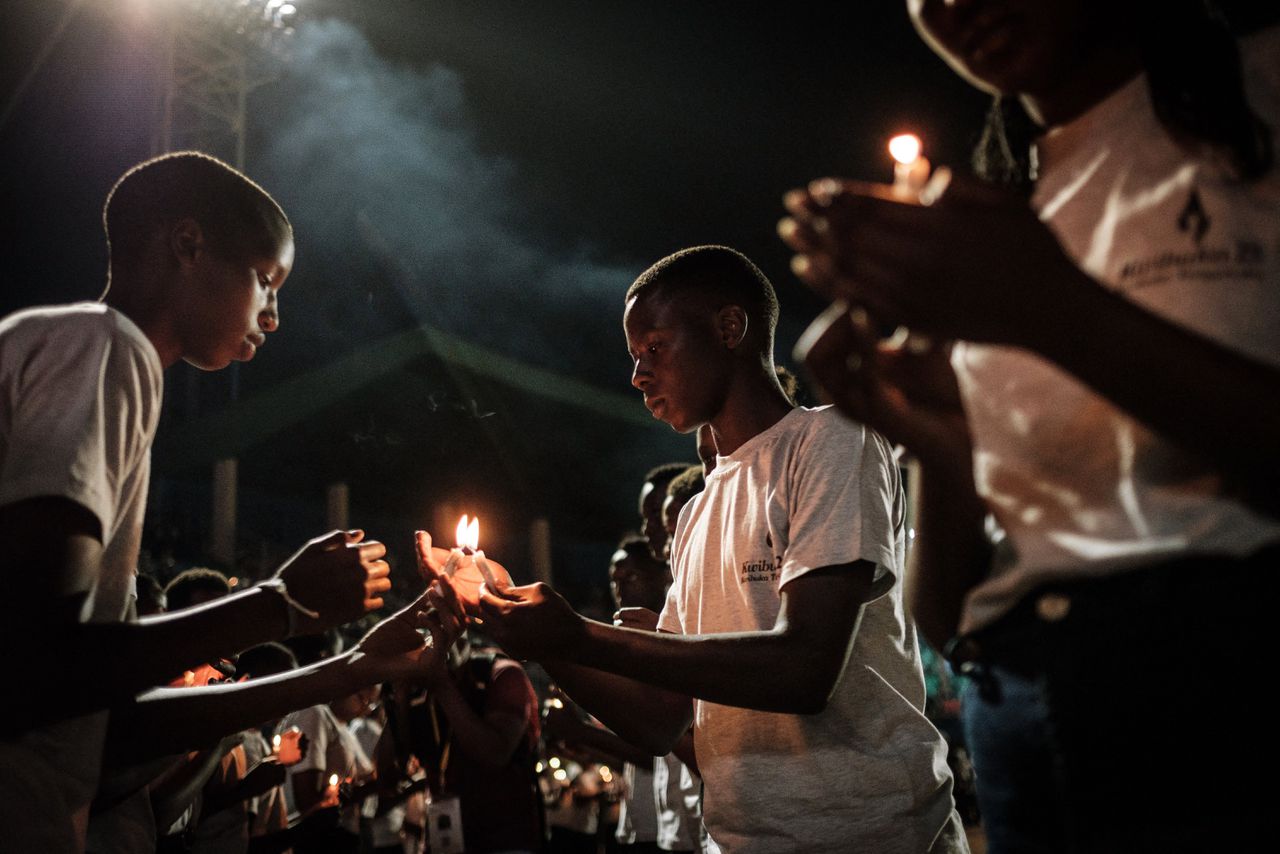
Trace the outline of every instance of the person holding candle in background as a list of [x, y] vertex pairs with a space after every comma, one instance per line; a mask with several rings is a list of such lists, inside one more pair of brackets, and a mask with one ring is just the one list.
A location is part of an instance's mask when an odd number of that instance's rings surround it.
[[835, 410], [795, 408], [783, 393], [773, 366], [773, 337], [778, 308], [772, 286], [754, 264], [731, 248], [703, 245], [663, 258], [636, 280], [625, 297], [624, 331], [633, 361], [633, 381], [653, 415], [683, 433], [711, 424], [719, 457], [704, 489], [681, 513], [673, 555], [674, 580], [656, 632], [595, 623], [578, 615], [546, 584], [482, 591], [481, 611], [487, 630], [511, 653], [541, 660], [560, 687], [626, 740], [663, 756], [693, 723], [697, 761], [705, 783], [704, 820], [714, 850], [734, 852], [966, 851], [963, 832], [953, 807], [944, 741], [923, 715], [924, 688], [914, 631], [902, 608], [903, 501], [896, 466], [884, 439], [841, 418]]
[[[999, 188], [955, 176], [926, 189], [926, 204], [904, 203], [882, 188], [827, 179], [788, 195], [782, 235], [799, 254], [795, 269], [821, 292], [854, 303], [833, 307], [810, 342], [807, 364], [842, 409], [911, 449], [922, 468], [912, 607], [931, 640], [968, 664], [977, 677], [963, 705], [992, 850], [1252, 850], [1270, 840], [1268, 804], [1241, 763], [1269, 723], [1256, 692], [1280, 549], [1280, 182], [1273, 153], [1280, 112], [1280, 31], [1274, 26], [1240, 41], [1200, 2], [1049, 3], [911, 0], [909, 10], [924, 39], [961, 75], [999, 98], [975, 163]], [[874, 319], [958, 342], [951, 354], [895, 352], [875, 340], [866, 313]], [[1006, 533], [994, 562], [983, 524], [989, 509]], [[1176, 709], [1154, 706], [1169, 684], [1182, 684]]]

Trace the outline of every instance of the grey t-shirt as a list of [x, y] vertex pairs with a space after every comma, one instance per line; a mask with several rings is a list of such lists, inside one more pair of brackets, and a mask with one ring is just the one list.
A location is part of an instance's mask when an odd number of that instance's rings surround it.
[[904, 544], [904, 503], [898, 469], [886, 440], [826, 407], [797, 409], [717, 463], [702, 492], [682, 510], [673, 545], [673, 583], [658, 627], [687, 635], [769, 630], [776, 624], [782, 586], [814, 569], [866, 560], [875, 563], [875, 599], [866, 606], [850, 659], [826, 709], [815, 716], [768, 713], [695, 701], [695, 745], [704, 782], [704, 820], [714, 848], [731, 852], [838, 851], [914, 852], [967, 850], [953, 808], [945, 742], [923, 714], [925, 692], [914, 627], [904, 608], [901, 591]]

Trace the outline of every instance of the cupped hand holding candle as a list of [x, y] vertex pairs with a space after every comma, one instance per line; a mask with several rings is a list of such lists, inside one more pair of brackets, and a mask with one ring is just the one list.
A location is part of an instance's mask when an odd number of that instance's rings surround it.
[[295, 726], [287, 729], [273, 737], [273, 753], [282, 766], [290, 766], [298, 763], [303, 759], [305, 752], [305, 737], [300, 729]]
[[474, 617], [479, 616], [480, 585], [484, 584], [496, 594], [513, 586], [511, 576], [503, 566], [487, 556], [479, 548], [479, 521], [464, 514], [456, 530], [456, 547], [447, 550], [433, 545], [429, 533], [418, 532], [418, 554], [420, 569], [426, 577], [432, 575], [448, 582], [468, 615]]

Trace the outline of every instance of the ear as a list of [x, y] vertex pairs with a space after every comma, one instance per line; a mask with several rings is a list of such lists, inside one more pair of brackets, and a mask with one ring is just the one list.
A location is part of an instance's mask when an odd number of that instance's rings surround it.
[[722, 343], [729, 349], [736, 349], [744, 340], [748, 326], [748, 319], [746, 313], [739, 305], [726, 305], [719, 310], [716, 317], [717, 327]]
[[205, 251], [205, 242], [202, 229], [195, 220], [188, 217], [178, 220], [169, 231], [169, 248], [180, 266], [187, 267], [194, 265], [199, 255]]

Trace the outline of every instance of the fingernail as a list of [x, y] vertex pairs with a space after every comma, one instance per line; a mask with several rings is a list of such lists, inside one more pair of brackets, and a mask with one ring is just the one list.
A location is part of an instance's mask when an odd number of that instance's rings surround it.
[[829, 206], [832, 200], [840, 191], [840, 183], [834, 179], [830, 178], [823, 178], [811, 182], [809, 186], [810, 195], [822, 206]]
[[806, 255], [796, 255], [791, 259], [790, 266], [793, 273], [800, 277], [806, 277], [812, 268], [812, 263], [810, 258]]
[[779, 236], [786, 240], [790, 240], [796, 232], [798, 228], [797, 224], [793, 218], [785, 217], [778, 221], [776, 228]]
[[802, 206], [809, 195], [805, 190], [798, 189], [794, 189], [785, 193], [783, 197], [783, 205], [789, 209], [796, 207]]

